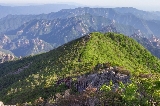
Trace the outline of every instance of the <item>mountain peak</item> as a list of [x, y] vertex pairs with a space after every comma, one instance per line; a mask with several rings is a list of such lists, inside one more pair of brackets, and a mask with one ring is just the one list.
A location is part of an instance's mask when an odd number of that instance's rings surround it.
[[[72, 41], [46, 53], [34, 56], [24, 58], [17, 61], [12, 61], [8, 63], [0, 64], [1, 69], [0, 70], [0, 83], [1, 81], [0, 90], [0, 99], [6, 103], [23, 103], [27, 101], [34, 100], [38, 97], [36, 96], [47, 98], [52, 95], [58, 92], [58, 90], [56, 83], [59, 79], [71, 77], [74, 78], [78, 76], [84, 75], [88, 75], [91, 73], [98, 73], [99, 70], [94, 68], [99, 64], [108, 63], [112, 66], [121, 67], [126, 70], [120, 71], [120, 75], [123, 73], [130, 73], [132, 74], [123, 75], [128, 81], [128, 77], [133, 75], [137, 75], [137, 72], [142, 73], [159, 72], [160, 68], [160, 64], [159, 60], [150, 53], [138, 43], [133, 39], [128, 37], [121, 34], [111, 33], [106, 33], [94, 32], [87, 35]], [[110, 72], [106, 72], [103, 74], [108, 74], [115, 73], [115, 70]], [[60, 87], [62, 92], [63, 87]], [[9, 74], [11, 73], [17, 73], [15, 74]], [[59, 85], [59, 87], [64, 85]], [[99, 74], [95, 74], [98, 76]]]

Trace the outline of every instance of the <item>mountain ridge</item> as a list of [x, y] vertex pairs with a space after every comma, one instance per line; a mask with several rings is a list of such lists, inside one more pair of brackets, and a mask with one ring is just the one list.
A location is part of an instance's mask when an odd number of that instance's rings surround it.
[[0, 9], [2, 10], [0, 13], [1, 13], [0, 18], [0, 19], [10, 14], [14, 15], [18, 14], [16, 15], [20, 14], [19, 15], [25, 14], [23, 15], [30, 14], [39, 14], [46, 13], [55, 12], [65, 8], [71, 9], [69, 8], [74, 8], [78, 7], [74, 5], [62, 4], [45, 4], [43, 5], [37, 5], [21, 6], [4, 6], [0, 5]]
[[[82, 15], [65, 19], [44, 20], [33, 20], [29, 22], [24, 24], [20, 27], [18, 29], [9, 31], [4, 34], [6, 36], [10, 39], [10, 43], [7, 43], [6, 46], [2, 47], [13, 52], [18, 48], [16, 45], [17, 45], [17, 41], [18, 42], [24, 41], [22, 39], [26, 39], [25, 41], [30, 42], [30, 40], [39, 38], [38, 39], [42, 40], [50, 45], [51, 48], [47, 50], [50, 50], [63, 44], [68, 42], [69, 41], [73, 40], [93, 31], [95, 31], [110, 32], [115, 31], [119, 33], [121, 32], [126, 34], [127, 35], [131, 35], [136, 29], [133, 28], [133, 27], [120, 24], [117, 23], [113, 20], [108, 19], [101, 16], [93, 16], [89, 14], [84, 14], [86, 15]], [[11, 48], [14, 43], [15, 47], [15, 50], [14, 49], [12, 50]], [[25, 56], [23, 55], [16, 55], [19, 56]], [[45, 46], [44, 48], [49, 48]], [[3, 38], [2, 42], [4, 40]], [[4, 45], [3, 42], [2, 45]]]
[[[0, 95], [6, 95], [0, 98], [5, 103], [9, 104], [9, 103], [13, 104], [17, 103], [32, 102], [38, 97], [42, 97], [46, 99], [57, 92], [61, 92], [65, 90], [65, 87], [59, 85], [59, 88], [55, 89], [55, 84], [57, 80], [62, 78], [71, 76], [74, 78], [78, 76], [78, 75], [82, 75], [94, 72], [93, 68], [99, 63], [109, 63], [113, 66], [120, 66], [124, 68], [130, 72], [132, 76], [146, 73], [150, 73], [154, 74], [155, 73], [159, 74], [160, 65], [160, 61], [149, 52], [142, 46], [133, 39], [128, 37], [121, 34], [109, 33], [104, 34], [97, 32], [95, 32], [77, 39], [61, 46], [47, 53], [34, 56], [27, 57], [14, 62], [13, 61], [6, 63], [0, 64], [1, 67], [0, 72], [1, 72], [0, 77], [1, 86], [0, 87]], [[17, 72], [18, 69], [24, 69], [17, 74], [7, 74], [13, 72], [11, 73]], [[25, 70], [25, 66], [28, 66]]]
[[[57, 12], [53, 12], [48, 14], [32, 15], [8, 15], [7, 17], [0, 19], [0, 30], [1, 34], [0, 35], [5, 35], [10, 39], [10, 43], [5, 43], [5, 45], [2, 43], [3, 49], [9, 50], [14, 53], [15, 52], [17, 57], [22, 56], [26, 56], [39, 53], [45, 52], [50, 50], [70, 41], [85, 35], [86, 34], [95, 31], [107, 32], [111, 32], [122, 33], [128, 36], [132, 36], [131, 35], [140, 31], [143, 36], [149, 37], [152, 35], [156, 35], [154, 36], [158, 37], [160, 32], [159, 31], [160, 21], [156, 20], [141, 18], [136, 15], [140, 14], [146, 17], [149, 15], [151, 16], [150, 18], [153, 18], [157, 16], [153, 16], [149, 14], [153, 14], [155, 13], [152, 13], [138, 10], [131, 8], [126, 8], [129, 9], [123, 8], [95, 8], [83, 7], [85, 8], [68, 9], [64, 9]], [[39, 47], [37, 39], [42, 40], [41, 48], [45, 48], [43, 50], [38, 48], [35, 52], [34, 49], [35, 46]], [[17, 42], [28, 42], [33, 45], [31, 46], [33, 47], [29, 46]], [[37, 43], [32, 43], [32, 39], [37, 41]], [[23, 48], [20, 48], [16, 45], [20, 44]], [[25, 54], [18, 50], [24, 50]], [[2, 40], [1, 42], [3, 41], [3, 37], [2, 36]], [[24, 45], [25, 47], [22, 46]], [[42, 46], [45, 45], [44, 47]], [[29, 51], [26, 50], [28, 49]]]

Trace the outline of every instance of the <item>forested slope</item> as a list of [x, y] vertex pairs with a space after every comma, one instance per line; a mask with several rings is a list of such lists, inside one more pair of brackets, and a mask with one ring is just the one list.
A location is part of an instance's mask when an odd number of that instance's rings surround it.
[[[58, 79], [69, 77], [77, 79], [76, 78], [81, 75], [95, 73], [99, 70], [95, 70], [95, 65], [105, 63], [109, 63], [114, 66], [122, 67], [129, 72], [132, 77], [138, 79], [134, 79], [135, 81], [142, 78], [138, 76], [141, 76], [151, 74], [152, 76], [147, 84], [152, 88], [154, 83], [157, 88], [156, 81], [159, 84], [160, 61], [149, 52], [142, 46], [133, 39], [128, 37], [121, 34], [111, 33], [104, 33], [95, 32], [90, 34], [70, 42], [59, 47], [46, 53], [34, 56], [27, 57], [16, 61], [7, 62], [0, 65], [0, 99], [6, 104], [12, 104], [29, 102], [33, 103], [35, 99], [41, 97], [47, 100], [58, 92], [62, 92], [66, 89], [63, 85], [59, 85], [57, 89], [56, 83]], [[152, 93], [155, 94], [157, 100], [158, 100], [157, 95], [159, 95], [159, 89], [153, 89]]]

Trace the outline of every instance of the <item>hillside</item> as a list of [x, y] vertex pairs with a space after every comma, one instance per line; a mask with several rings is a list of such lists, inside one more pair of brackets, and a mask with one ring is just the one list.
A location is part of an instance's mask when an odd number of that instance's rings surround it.
[[142, 45], [148, 50], [155, 56], [159, 58], [160, 58], [160, 42], [159, 38], [154, 36], [153, 34], [151, 38], [150, 36], [149, 38], [137, 33], [134, 33], [131, 37], [133, 38]]
[[[93, 8], [86, 7], [82, 8], [68, 9], [63, 9], [57, 12], [53, 12], [48, 14], [30, 15], [10, 15], [1, 19], [0, 22], [1, 23], [3, 23], [0, 26], [0, 32], [10, 31], [7, 29], [11, 29], [12, 30], [19, 27], [24, 23], [35, 19], [43, 19], [48, 20], [59, 19], [64, 19], [78, 16], [86, 14], [90, 14], [93, 16], [101, 16], [107, 18], [111, 20], [115, 20], [116, 22], [120, 24], [127, 25], [134, 27], [135, 29], [139, 29], [147, 36], [149, 36], [151, 34], [158, 36], [160, 32], [159, 31], [158, 29], [160, 21], [159, 22], [159, 17], [160, 17], [158, 12], [148, 12], [140, 10], [129, 8]], [[15, 23], [16, 21], [16, 24], [12, 24]], [[3, 27], [4, 26], [6, 27]]]
[[4, 63], [3, 62], [12, 60], [16, 59], [15, 55], [11, 52], [0, 48], [0, 63]]
[[[152, 35], [159, 37], [160, 30], [159, 29], [160, 25], [159, 16], [159, 12], [149, 12], [138, 10], [134, 8], [93, 8], [86, 7], [82, 8], [68, 9], [63, 9], [59, 11], [46, 14], [32, 15], [31, 14], [27, 15], [12, 15], [12, 14], [0, 19], [0, 42], [2, 49], [7, 50], [11, 52], [18, 57], [23, 56], [27, 56], [41, 53], [46, 52], [75, 39], [76, 39], [94, 31], [103, 32], [112, 32], [121, 33], [129, 36], [140, 31], [141, 34], [146, 37], [150, 37]], [[147, 49], [156, 56], [152, 51], [153, 47]], [[158, 52], [157, 48], [153, 48]], [[141, 44], [145, 47], [144, 43]], [[8, 42], [3, 42], [5, 40]]]
[[159, 20], [160, 14], [157, 10], [157, 12], [153, 12], [149, 11], [151, 12], [139, 10], [135, 8], [131, 7], [117, 7], [119, 8], [114, 8], [114, 10], [118, 11], [116, 12], [125, 13], [131, 13], [138, 17], [139, 18], [147, 20]]
[[63, 19], [45, 20], [38, 19], [40, 20], [33, 20], [26, 23], [14, 30], [8, 31], [4, 34], [0, 36], [0, 42], [3, 49], [9, 50], [14, 53], [17, 57], [22, 56], [27, 56], [33, 54], [37, 54], [43, 52], [45, 52], [71, 41], [87, 34], [94, 31], [109, 32], [114, 32], [118, 33], [119, 32], [129, 35], [133, 34], [136, 29], [132, 27], [117, 23], [112, 20], [110, 20], [101, 16], [93, 16], [89, 14], [85, 14], [79, 16]]
[[[58, 92], [62, 92], [66, 90], [63, 84], [58, 86], [56, 84], [57, 80], [63, 78], [70, 77], [76, 80], [78, 76], [83, 75], [87, 75], [93, 73], [97, 73], [99, 69], [95, 69], [98, 64], [106, 63], [110, 63], [112, 66], [123, 67], [133, 78], [136, 77], [133, 82], [137, 80], [142, 76], [149, 74], [151, 74], [153, 78], [148, 78], [150, 82], [147, 82], [147, 86], [154, 87], [155, 82], [158, 81], [160, 69], [160, 61], [149, 52], [143, 47], [134, 40], [121, 34], [109, 33], [102, 34], [104, 33], [95, 32], [70, 42], [59, 47], [49, 52], [31, 57], [27, 57], [16, 61], [7, 62], [0, 65], [1, 69], [0, 70], [0, 99], [6, 104], [12, 104], [29, 102], [33, 103], [35, 99], [41, 97], [45, 99], [48, 99], [54, 95]], [[153, 90], [153, 94], [157, 95], [158, 90]], [[145, 82], [145, 78], [143, 81]], [[156, 95], [157, 101], [158, 99]]]

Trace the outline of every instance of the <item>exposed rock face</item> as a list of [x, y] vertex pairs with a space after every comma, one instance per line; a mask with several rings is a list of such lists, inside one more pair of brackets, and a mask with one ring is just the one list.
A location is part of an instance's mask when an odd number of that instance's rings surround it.
[[150, 45], [152, 46], [159, 47], [160, 47], [160, 39], [159, 38], [152, 34], [151, 37], [147, 37], [143, 36], [143, 35], [140, 30], [136, 30], [138, 31], [136, 32], [135, 33], [131, 35], [131, 37], [137, 40], [140, 40], [141, 39], [145, 41], [142, 43], [146, 43], [145, 42]]
[[132, 36], [129, 37], [136, 39], [135, 40], [141, 44], [147, 49], [154, 55], [159, 58], [160, 58], [160, 39], [152, 34], [152, 35], [148, 37], [142, 36], [142, 34], [138, 33], [135, 32]]
[[9, 61], [14, 60], [15, 56], [11, 54], [6, 54], [2, 53], [1, 52], [0, 57], [3, 57], [0, 59], [0, 63], [2, 63], [6, 61]]
[[8, 38], [10, 37], [7, 37], [5, 34], [0, 36], [0, 40], [2, 44], [10, 43], [12, 41]]
[[[122, 82], [124, 84], [131, 83], [130, 74], [131, 73], [127, 70], [123, 69], [123, 67], [113, 67], [109, 66], [112, 64], [108, 63], [105, 63], [101, 64], [97, 64], [95, 68], [94, 69], [95, 72], [91, 74], [80, 76], [77, 78], [77, 82], [75, 82], [73, 83], [69, 77], [69, 82], [75, 85], [76, 90], [81, 94], [80, 96], [70, 95], [70, 91], [67, 91], [71, 89], [69, 89], [65, 91], [64, 95], [56, 94], [56, 101], [60, 101], [64, 99], [65, 100], [69, 100], [70, 106], [82, 106], [83, 104], [86, 106], [97, 106], [94, 104], [98, 104], [99, 103], [99, 99], [96, 96], [92, 95], [99, 91], [102, 85], [109, 85], [112, 80], [113, 87], [112, 90], [116, 92], [119, 87], [120, 82]], [[57, 84], [61, 84], [58, 82], [64, 82], [65, 85], [67, 85], [66, 83], [67, 79], [66, 81], [67, 78], [59, 80], [58, 80]], [[84, 98], [83, 100], [80, 98]], [[62, 105], [58, 105], [58, 106], [61, 106]], [[53, 105], [56, 106], [57, 106], [57, 105]], [[85, 99], [86, 98], [88, 99]], [[76, 102], [77, 101], [79, 102]]]
[[[72, 78], [69, 77], [61, 79], [58, 80], [56, 86], [57, 86], [62, 83], [64, 83], [69, 89], [71, 86], [71, 84], [74, 84], [75, 87], [78, 92], [84, 92], [82, 91], [86, 90], [86, 88], [90, 86], [97, 89], [98, 91], [100, 87], [105, 84], [108, 85], [109, 85], [111, 81], [114, 84], [113, 89], [114, 90], [118, 88], [119, 87], [119, 83], [122, 82], [124, 84], [131, 83], [130, 74], [131, 73], [127, 70], [123, 69], [123, 67], [112, 67], [111, 68], [110, 63], [106, 63], [102, 64], [98, 64], [94, 69], [95, 71], [96, 72], [88, 75], [79, 76], [77, 79], [77, 82], [72, 83]], [[100, 72], [97, 71], [99, 70]]]
[[118, 32], [115, 26], [115, 20], [113, 20], [110, 24], [106, 26], [101, 29], [102, 32], [113, 32], [118, 33]]
[[17, 47], [28, 47], [26, 46], [30, 45], [30, 43], [28, 39], [21, 39], [16, 42]]
[[141, 34], [143, 33], [139, 30], [138, 30], [134, 32], [135, 33], [131, 35], [134, 37], [140, 38], [145, 37]]
[[39, 51], [46, 49], [44, 48], [47, 47], [47, 46], [44, 41], [38, 38], [34, 38], [36, 39], [29, 39], [31, 40], [27, 39], [20, 39], [16, 42], [15, 42], [11, 45], [9, 49], [11, 50], [11, 46], [13, 48], [14, 44], [15, 46], [14, 50], [15, 49], [19, 48], [30, 49], [31, 46], [36, 46], [32, 49]]
[[38, 38], [34, 39], [32, 39], [32, 43], [35, 45], [34, 49], [35, 51], [39, 51], [44, 50], [44, 49], [46, 46], [42, 40]]
[[153, 46], [158, 47], [160, 47], [160, 39], [159, 39], [153, 35], [151, 35], [153, 36], [149, 39]]
[[103, 70], [99, 73], [90, 74], [86, 76], [80, 76], [78, 79], [78, 81], [76, 85], [76, 89], [80, 92], [81, 92], [87, 88], [89, 86], [91, 86], [99, 89], [103, 84], [104, 84], [108, 85], [110, 82], [111, 80], [114, 85], [114, 88], [112, 89], [118, 88], [119, 84], [119, 82], [125, 83], [123, 84], [129, 83], [131, 82], [130, 77], [130, 75], [129, 75], [127, 70], [119, 70], [116, 66], [115, 68], [111, 67], [109, 68], [101, 69]]

